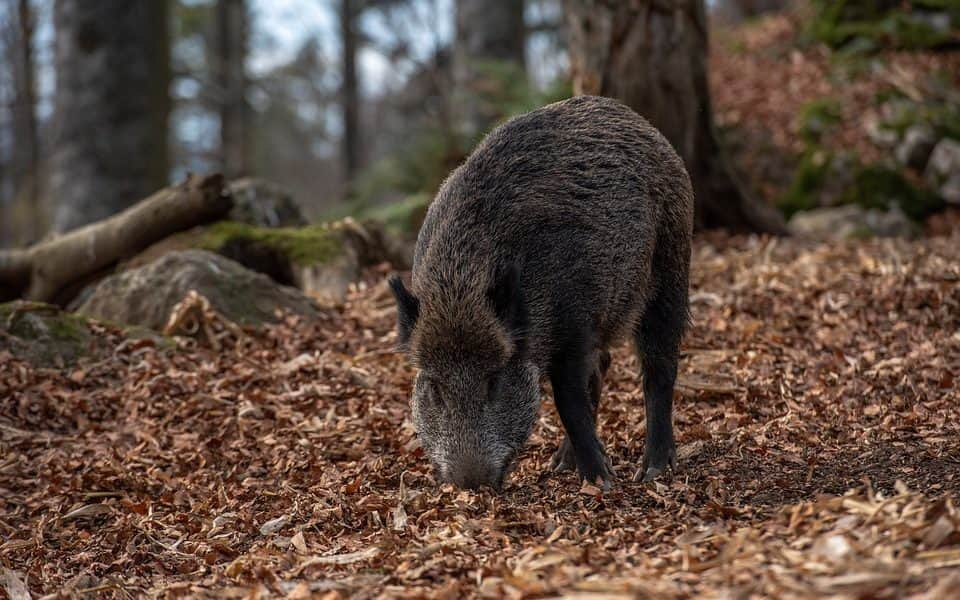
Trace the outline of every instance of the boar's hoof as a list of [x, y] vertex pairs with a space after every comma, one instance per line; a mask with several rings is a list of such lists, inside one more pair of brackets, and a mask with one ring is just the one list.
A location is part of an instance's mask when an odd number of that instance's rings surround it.
[[578, 468], [581, 479], [599, 487], [604, 491], [608, 491], [612, 489], [616, 479], [610, 459], [603, 453], [596, 464], [582, 466]]
[[654, 480], [669, 468], [675, 472], [677, 464], [676, 457], [676, 452], [674, 448], [670, 448], [669, 452], [660, 453], [656, 456], [651, 458], [649, 453], [645, 453], [643, 463], [641, 469], [634, 475], [634, 481], [649, 482]]
[[576, 470], [576, 463], [573, 448], [568, 437], [565, 436], [563, 441], [553, 456], [551, 461], [550, 468], [551, 472], [559, 473]]
[[602, 490], [606, 492], [611, 490], [615, 482], [615, 476], [609, 458], [605, 458], [605, 462], [603, 472], [599, 475], [598, 475], [593, 483], [599, 486]]

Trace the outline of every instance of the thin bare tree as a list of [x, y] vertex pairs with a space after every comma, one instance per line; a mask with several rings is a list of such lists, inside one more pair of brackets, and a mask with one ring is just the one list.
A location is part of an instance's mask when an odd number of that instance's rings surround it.
[[246, 67], [248, 28], [248, 8], [245, 0], [216, 0], [216, 56], [214, 61], [220, 125], [220, 159], [222, 172], [230, 179], [250, 174], [250, 110], [246, 97], [248, 82]]

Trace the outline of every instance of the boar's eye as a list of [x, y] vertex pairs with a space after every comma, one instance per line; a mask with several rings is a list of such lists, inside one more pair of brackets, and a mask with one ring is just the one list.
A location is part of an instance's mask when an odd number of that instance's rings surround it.
[[494, 402], [499, 396], [501, 385], [501, 378], [499, 373], [495, 373], [489, 377], [487, 381], [487, 399]]
[[425, 394], [430, 404], [435, 406], [444, 407], [443, 397], [440, 391], [440, 386], [437, 385], [436, 381], [430, 378], [425, 378], [424, 382]]

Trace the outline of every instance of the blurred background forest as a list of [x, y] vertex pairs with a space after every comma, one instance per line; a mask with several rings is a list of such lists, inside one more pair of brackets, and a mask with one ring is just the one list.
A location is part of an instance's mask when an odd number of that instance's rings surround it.
[[561, 32], [561, 13], [558, 1], [500, 2], [507, 12], [485, 15], [484, 2], [460, 2], [459, 13], [477, 27], [456, 26], [452, 0], [235, 0], [166, 2], [5, 0], [0, 18], [3, 63], [0, 78], [0, 239], [4, 245], [21, 244], [40, 237], [51, 227], [61, 231], [120, 209], [190, 172], [222, 171], [229, 178], [252, 175], [284, 183], [310, 218], [346, 210], [343, 203], [380, 203], [433, 188], [474, 140], [460, 139], [452, 121], [454, 53], [467, 52], [489, 59], [490, 85], [485, 89], [484, 128], [500, 117], [569, 95]]
[[[681, 149], [698, 188], [701, 225], [719, 225], [738, 230], [783, 230], [776, 218], [750, 204], [776, 205], [784, 216], [828, 205], [862, 205], [830, 218], [852, 220], [854, 229], [883, 234], [907, 232], [952, 201], [960, 202], [957, 150], [960, 135], [958, 5], [954, 0], [802, 2], [779, 0], [723, 0], [674, 3], [710, 30], [711, 54], [706, 63], [706, 30], [690, 37], [681, 53], [654, 39], [647, 49], [629, 46], [631, 22], [621, 14], [631, 3], [563, 3], [559, 0], [188, 0], [161, 2], [54, 0], [4, 0], [0, 22], [0, 246], [18, 246], [105, 217], [191, 172], [223, 172], [229, 180], [251, 175], [284, 185], [309, 221], [351, 214], [372, 214], [388, 218], [423, 204], [484, 132], [504, 118], [581, 91], [617, 96], [653, 121], [679, 147], [692, 134], [694, 149]], [[598, 31], [611, 30], [609, 41], [584, 33], [589, 19]], [[702, 81], [710, 83], [715, 124], [710, 121], [711, 101]], [[690, 36], [665, 24], [664, 35]], [[623, 44], [614, 58], [606, 44]]]

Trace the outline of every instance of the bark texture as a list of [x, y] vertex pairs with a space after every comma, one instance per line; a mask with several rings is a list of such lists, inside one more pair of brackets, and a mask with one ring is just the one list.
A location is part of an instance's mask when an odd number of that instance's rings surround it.
[[23, 296], [27, 299], [48, 302], [56, 299], [59, 292], [71, 284], [99, 271], [125, 257], [131, 256], [153, 243], [173, 233], [222, 217], [228, 213], [232, 204], [230, 197], [223, 193], [223, 181], [220, 175], [203, 177], [195, 176], [181, 184], [158, 192], [124, 211], [100, 222], [91, 224], [23, 250], [0, 252], [0, 291], [7, 295]]
[[696, 222], [699, 227], [721, 227], [736, 231], [756, 231], [782, 234], [786, 231], [779, 213], [749, 195], [738, 182], [721, 149], [714, 124], [706, 75], [707, 27], [703, 0], [564, 0], [568, 25], [574, 93], [608, 96], [621, 100], [647, 119], [667, 137], [683, 159], [693, 182], [696, 198]]
[[170, 79], [168, 25], [168, 1], [98, 0], [57, 0], [54, 6], [56, 86], [55, 125], [56, 133], [51, 176], [51, 196], [57, 203], [53, 229], [62, 232], [108, 217], [166, 184], [168, 174], [167, 122], [170, 106], [168, 90]]
[[247, 51], [247, 8], [245, 0], [218, 0], [216, 5], [217, 39], [216, 74], [218, 88], [220, 126], [221, 170], [228, 179], [244, 176], [250, 173], [249, 108], [246, 100], [247, 78], [245, 66]]
[[341, 54], [342, 62], [341, 103], [343, 123], [342, 147], [345, 179], [348, 183], [361, 167], [359, 119], [359, 97], [356, 64], [357, 44], [356, 21], [359, 14], [356, 5], [358, 0], [341, 0], [339, 11], [342, 50]]
[[788, 5], [788, 0], [724, 0], [717, 3], [716, 10], [730, 18], [741, 21], [745, 19], [756, 17], [764, 14], [783, 10]]
[[497, 82], [491, 82], [489, 70], [492, 64], [503, 63], [514, 64], [519, 72], [524, 72], [526, 35], [524, 20], [524, 0], [456, 0], [456, 13], [454, 55], [454, 78], [461, 115], [459, 120], [463, 129], [469, 134], [484, 132], [494, 124], [496, 113], [484, 104], [483, 98]]
[[[13, 98], [12, 110], [14, 141], [12, 163], [15, 187], [17, 195], [29, 202], [38, 217], [40, 213], [38, 202], [39, 141], [36, 114], [36, 100], [32, 38], [34, 29], [33, 13], [28, 0], [17, 0], [17, 25], [14, 43], [10, 43], [10, 64], [12, 76]], [[39, 218], [32, 223], [35, 230], [25, 233], [28, 239], [36, 236], [39, 232]]]

